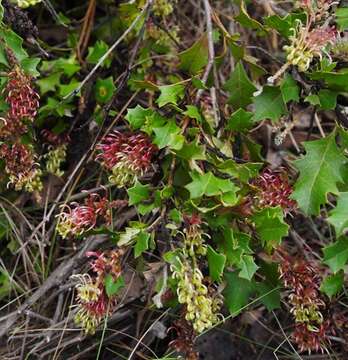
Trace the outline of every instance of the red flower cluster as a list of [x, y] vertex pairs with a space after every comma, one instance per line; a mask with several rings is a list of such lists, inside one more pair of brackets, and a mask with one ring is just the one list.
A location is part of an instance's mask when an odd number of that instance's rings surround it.
[[147, 135], [140, 133], [136, 134], [128, 133], [113, 132], [104, 139], [96, 148], [101, 152], [97, 155], [96, 159], [102, 163], [104, 167], [112, 172], [109, 178], [110, 182], [116, 185], [122, 186], [131, 185], [139, 177], [144, 175], [151, 167], [152, 162], [151, 161], [157, 149], [151, 142], [151, 141]]
[[123, 249], [119, 249], [102, 252], [89, 252], [85, 255], [89, 257], [95, 257], [95, 259], [91, 261], [90, 266], [95, 275], [92, 277], [87, 274], [77, 276], [80, 281], [76, 287], [77, 291], [78, 305], [79, 309], [75, 317], [75, 322], [81, 325], [85, 332], [88, 333], [93, 334], [102, 319], [112, 313], [116, 305], [116, 299], [107, 295], [105, 288], [105, 277], [110, 274], [115, 282], [122, 274], [121, 260], [124, 253]]
[[258, 188], [258, 192], [255, 198], [256, 202], [256, 206], [263, 208], [266, 207], [270, 207], [281, 206], [284, 210], [289, 211], [293, 210], [296, 206], [296, 202], [289, 197], [292, 193], [292, 188], [285, 173], [283, 172], [275, 172], [269, 169], [265, 169], [256, 180], [256, 181], [252, 184]]
[[27, 191], [42, 190], [42, 185], [40, 179], [39, 179], [41, 172], [37, 167], [35, 162], [33, 153], [31, 148], [26, 145], [17, 142], [9, 145], [4, 143], [0, 145], [0, 158], [5, 160], [5, 170], [9, 177], [9, 184], [13, 184], [16, 190], [26, 189]]
[[9, 104], [10, 108], [7, 116], [11, 119], [27, 119], [32, 121], [36, 115], [39, 107], [39, 100], [40, 98], [38, 94], [32, 87], [32, 80], [30, 76], [25, 75], [19, 67], [16, 67], [13, 71], [8, 74], [9, 79], [6, 86], [4, 90], [4, 94], [6, 95], [6, 102]]
[[37, 191], [41, 191], [43, 187], [41, 180], [41, 172], [34, 160], [35, 156], [32, 147], [20, 143], [20, 137], [28, 131], [26, 121], [33, 121], [39, 107], [39, 96], [36, 91], [32, 88], [32, 79], [23, 72], [15, 62], [13, 54], [8, 53], [9, 61], [15, 69], [8, 74], [8, 81], [2, 93], [6, 96], [6, 101], [9, 105], [9, 109], [5, 117], [1, 118], [2, 122], [0, 129], [0, 141], [7, 142], [2, 145], [0, 157], [5, 160], [5, 170], [10, 179], [9, 183], [14, 185], [16, 190], [20, 190], [24, 189], [30, 192]]
[[306, 43], [309, 49], [310, 49], [314, 52], [321, 52], [325, 46], [329, 44], [333, 44], [336, 40], [337, 35], [337, 31], [335, 27], [331, 27], [328, 26], [324, 27], [320, 27], [316, 28], [309, 32], [306, 39]]
[[284, 286], [289, 289], [290, 293], [288, 297], [290, 303], [292, 307], [291, 311], [294, 316], [296, 322], [294, 331], [292, 336], [301, 351], [323, 351], [323, 347], [330, 342], [329, 337], [333, 330], [329, 320], [325, 320], [321, 311], [325, 309], [326, 304], [321, 295], [319, 290], [321, 281], [320, 270], [303, 259], [297, 259], [290, 256], [280, 249], [278, 253], [281, 257], [279, 269]]
[[111, 220], [111, 209], [117, 207], [122, 207], [127, 205], [127, 201], [121, 200], [110, 201], [105, 197], [101, 197], [97, 194], [91, 194], [86, 198], [84, 206], [74, 202], [69, 205], [62, 205], [62, 211], [59, 215], [59, 221], [57, 226], [57, 230], [62, 237], [65, 238], [69, 235], [79, 235], [96, 227], [99, 222], [109, 224]]

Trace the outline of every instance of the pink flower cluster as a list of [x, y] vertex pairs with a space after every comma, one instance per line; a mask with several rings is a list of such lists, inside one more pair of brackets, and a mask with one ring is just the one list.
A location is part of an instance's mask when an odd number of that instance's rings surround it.
[[86, 199], [83, 205], [74, 202], [69, 205], [62, 206], [62, 211], [59, 215], [59, 221], [57, 227], [57, 231], [64, 239], [69, 235], [73, 235], [77, 236], [96, 227], [98, 223], [110, 224], [111, 218], [111, 209], [117, 207], [122, 207], [127, 205], [127, 201], [121, 200], [109, 201], [106, 197], [102, 197], [97, 194], [90, 194]]
[[150, 139], [147, 135], [140, 133], [126, 133], [114, 132], [104, 138], [101, 143], [96, 146], [99, 151], [96, 159], [101, 162], [104, 167], [112, 173], [109, 177], [109, 181], [115, 185], [124, 186], [134, 183], [137, 178], [144, 175], [148, 171], [150, 170], [153, 156], [157, 150], [156, 146], [152, 144]]
[[105, 287], [105, 278], [107, 275], [111, 275], [114, 281], [120, 278], [122, 271], [121, 261], [124, 253], [123, 249], [119, 249], [102, 252], [89, 252], [85, 255], [95, 258], [90, 263], [91, 270], [94, 272], [93, 277], [87, 274], [74, 276], [80, 280], [76, 287], [77, 291], [78, 307], [78, 311], [75, 317], [75, 322], [83, 328], [86, 333], [94, 334], [97, 327], [103, 318], [111, 314], [114, 310], [117, 303], [114, 296], [110, 297], [107, 294]]
[[295, 319], [295, 325], [292, 337], [298, 346], [300, 351], [316, 352], [323, 351], [324, 347], [331, 342], [328, 336], [332, 335], [334, 330], [332, 325], [330, 319], [325, 319], [322, 313], [326, 306], [325, 302], [320, 292], [321, 277], [320, 273], [320, 269], [305, 260], [292, 257], [283, 250], [279, 248], [279, 254], [281, 258], [279, 267], [281, 278], [285, 287], [290, 291], [288, 298], [291, 305], [291, 312]]
[[293, 210], [296, 206], [296, 202], [289, 198], [293, 191], [285, 172], [275, 172], [269, 169], [265, 169], [260, 175], [254, 182], [253, 184], [258, 190], [257, 194], [255, 198], [256, 202], [256, 206], [263, 208], [266, 207], [270, 207], [281, 206], [284, 210], [289, 211]]

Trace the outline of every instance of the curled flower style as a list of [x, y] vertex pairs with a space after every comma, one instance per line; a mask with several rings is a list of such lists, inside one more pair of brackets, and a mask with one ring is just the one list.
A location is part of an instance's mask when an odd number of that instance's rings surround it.
[[71, 203], [70, 206], [63, 204], [61, 213], [58, 215], [59, 219], [57, 226], [57, 231], [64, 239], [69, 235], [73, 235], [78, 236], [96, 227], [99, 222], [109, 224], [111, 220], [111, 209], [115, 207], [121, 207], [126, 205], [126, 202], [122, 200], [110, 202], [106, 197], [102, 197], [97, 194], [90, 194], [86, 199], [84, 205], [81, 205], [75, 202]]
[[13, 185], [16, 191], [24, 189], [29, 192], [41, 191], [43, 187], [41, 180], [41, 176], [42, 174], [35, 161], [33, 152], [31, 148], [23, 144], [15, 143], [11, 145], [5, 144], [0, 144], [0, 158], [5, 159], [5, 170], [9, 177], [9, 185]]
[[143, 176], [146, 172], [150, 170], [153, 156], [157, 149], [151, 142], [149, 138], [144, 134], [140, 134], [114, 132], [104, 138], [104, 139], [97, 147], [99, 153], [96, 158], [107, 169], [112, 173], [109, 177], [109, 181], [114, 184], [120, 186], [125, 186], [133, 184], [137, 178]]
[[289, 37], [291, 44], [283, 47], [287, 54], [287, 63], [298, 67], [299, 71], [304, 72], [308, 69], [314, 57], [319, 57], [320, 59], [325, 52], [325, 47], [330, 44], [334, 44], [336, 38], [337, 32], [335, 28], [327, 26], [326, 25], [309, 30], [307, 26], [303, 26], [299, 20], [295, 28], [292, 29], [293, 35]]
[[31, 77], [23, 73], [23, 72], [17, 65], [8, 75], [9, 78], [5, 88], [4, 89], [4, 93], [6, 96], [6, 102], [9, 104], [10, 108], [7, 116], [11, 119], [26, 119], [32, 121], [36, 115], [39, 107], [39, 94], [33, 89], [32, 85], [32, 81]]
[[43, 0], [17, 0], [17, 5], [21, 8], [29, 8], [27, 7], [33, 6], [41, 2]]
[[28, 128], [26, 124], [22, 122], [22, 119], [18, 118], [14, 118], [7, 117], [3, 118], [0, 118], [0, 138], [3, 140], [11, 140], [16, 139], [24, 134], [28, 131]]
[[289, 211], [293, 210], [296, 206], [296, 202], [290, 198], [291, 193], [292, 195], [293, 190], [288, 180], [287, 176], [285, 172], [276, 172], [269, 169], [265, 169], [260, 175], [252, 184], [258, 189], [258, 191], [254, 199], [255, 201], [255, 205], [260, 208], [269, 207], [281, 206], [284, 210]]
[[202, 220], [198, 214], [194, 214], [190, 216], [184, 216], [185, 226], [184, 230], [185, 238], [184, 236], [185, 250], [188, 252], [189, 256], [193, 257], [196, 255], [206, 255], [207, 250], [207, 246], [204, 242], [204, 236], [208, 237], [208, 235], [203, 232], [201, 228]]
[[46, 168], [48, 172], [57, 176], [57, 177], [61, 177], [65, 174], [63, 170], [61, 170], [61, 165], [65, 162], [67, 151], [67, 144], [62, 144], [64, 145], [60, 145], [56, 148], [51, 149], [49, 152], [44, 155], [44, 157], [46, 160]]
[[194, 330], [198, 333], [202, 333], [204, 330], [209, 328], [219, 321], [219, 310], [222, 304], [220, 297], [218, 295], [212, 296], [208, 290], [207, 286], [203, 282], [203, 276], [200, 270], [196, 267], [191, 265], [189, 261], [183, 257], [178, 266], [172, 266], [173, 277], [178, 280], [177, 289], [178, 301], [186, 306], [186, 312], [185, 319], [191, 322]]
[[290, 293], [288, 297], [291, 307], [291, 311], [295, 320], [295, 328], [292, 336], [301, 351], [317, 351], [322, 350], [329, 341], [329, 336], [332, 331], [329, 320], [324, 318], [322, 311], [325, 309], [326, 305], [320, 292], [320, 288], [321, 278], [319, 269], [309, 263], [303, 259], [299, 259], [293, 258], [287, 254], [282, 250], [278, 250], [281, 257], [279, 269], [281, 278], [285, 287], [289, 289]]
[[153, 11], [155, 15], [163, 18], [169, 15], [173, 12], [173, 5], [171, 4], [172, 0], [155, 0], [153, 4]]
[[93, 277], [87, 274], [72, 276], [78, 279], [78, 283], [75, 287], [77, 291], [77, 304], [78, 310], [75, 317], [75, 323], [83, 328], [86, 334], [94, 334], [96, 329], [102, 320], [104, 318], [113, 312], [117, 303], [114, 296], [110, 297], [107, 294], [104, 284], [106, 275], [111, 275], [115, 281], [120, 277], [122, 273], [121, 262], [124, 251], [120, 249], [101, 252], [90, 252], [86, 254], [89, 257], [94, 257], [90, 264], [91, 268], [94, 273]]

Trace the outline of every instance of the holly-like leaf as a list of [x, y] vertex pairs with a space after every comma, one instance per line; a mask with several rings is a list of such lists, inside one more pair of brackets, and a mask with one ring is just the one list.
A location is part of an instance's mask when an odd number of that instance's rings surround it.
[[208, 61], [208, 40], [206, 34], [202, 38], [195, 43], [189, 48], [179, 54], [180, 64], [181, 69], [188, 72], [192, 75], [196, 75], [199, 71], [207, 65]]
[[250, 255], [243, 255], [241, 261], [239, 265], [240, 270], [241, 269], [239, 273], [239, 277], [249, 280], [251, 280], [259, 267], [255, 264], [254, 259], [254, 257]]
[[135, 205], [145, 200], [149, 199], [150, 193], [149, 189], [149, 185], [143, 185], [139, 182], [137, 180], [133, 187], [129, 188], [127, 191], [129, 198], [129, 205]]
[[149, 248], [149, 240], [151, 235], [149, 233], [142, 231], [136, 236], [136, 243], [134, 249], [134, 257], [136, 258], [138, 257], [145, 251]]
[[122, 276], [118, 277], [116, 281], [114, 281], [114, 279], [112, 275], [111, 274], [107, 274], [104, 281], [105, 289], [108, 296], [108, 297], [112, 297], [118, 293], [120, 289], [124, 287], [125, 285], [124, 279]]
[[[104, 56], [107, 51], [108, 51], [109, 47], [104, 41], [100, 40], [98, 40], [94, 45], [93, 47], [89, 47], [88, 50], [88, 54], [86, 59], [88, 63], [93, 64], [97, 64], [103, 55]], [[105, 66], [107, 69], [111, 64], [111, 60], [110, 55], [109, 57], [105, 59], [101, 66]]]
[[202, 121], [202, 117], [197, 107], [193, 105], [186, 105], [187, 110], [184, 112], [182, 113], [187, 116], [189, 116], [187, 117], [197, 120], [200, 124]]
[[320, 105], [321, 109], [326, 110], [332, 110], [336, 108], [337, 100], [338, 93], [337, 92], [326, 89], [321, 89], [318, 94], [318, 95], [320, 101]]
[[299, 94], [300, 90], [299, 87], [296, 82], [290, 74], [287, 74], [280, 84], [280, 87], [284, 103], [286, 103], [290, 101], [294, 101], [298, 102], [299, 100]]
[[335, 274], [330, 275], [325, 278], [321, 284], [320, 289], [323, 292], [331, 299], [334, 296], [341, 291], [344, 283], [344, 271], [340, 271]]
[[327, 193], [338, 194], [337, 182], [343, 182], [341, 171], [343, 166], [346, 162], [346, 158], [338, 148], [335, 139], [335, 133], [332, 134], [322, 139], [304, 143], [306, 154], [303, 158], [293, 162], [300, 172], [299, 177], [295, 184], [292, 198], [296, 200], [302, 210], [309, 215], [319, 215], [320, 206], [327, 202]]
[[344, 193], [339, 193], [337, 202], [337, 206], [332, 210], [330, 211], [329, 215], [330, 215], [327, 220], [331, 224], [335, 227], [336, 235], [338, 237], [340, 237], [348, 227], [348, 192], [342, 192]]
[[239, 108], [243, 108], [252, 102], [252, 96], [256, 89], [254, 85], [249, 79], [243, 66], [239, 61], [233, 72], [228, 80], [224, 85], [224, 89], [230, 93], [230, 97], [228, 101], [236, 110]]
[[244, 131], [250, 129], [254, 124], [252, 120], [253, 114], [250, 112], [245, 111], [244, 109], [240, 108], [232, 114], [227, 124], [227, 129], [234, 131]]
[[142, 126], [145, 122], [147, 117], [153, 114], [153, 110], [151, 109], [146, 109], [139, 105], [138, 105], [134, 108], [129, 108], [125, 117], [133, 129], [138, 129], [142, 127]]
[[223, 194], [229, 192], [236, 192], [239, 188], [230, 181], [231, 180], [226, 179], [222, 179], [217, 177], [211, 172], [203, 174], [196, 172], [191, 172], [190, 175], [193, 181], [184, 187], [189, 190], [191, 199], [201, 198], [203, 195], [210, 196], [214, 196]]
[[60, 83], [60, 78], [62, 74], [61, 72], [57, 72], [59, 73], [54, 73], [48, 77], [42, 78], [36, 81], [36, 82], [40, 89], [40, 92], [42, 95], [48, 93], [46, 92], [55, 91], [58, 86]]
[[278, 121], [281, 116], [287, 113], [287, 109], [284, 102], [282, 93], [279, 87], [271, 86], [264, 86], [262, 93], [255, 97], [254, 100], [255, 112], [254, 116], [253, 121], [256, 122], [267, 119], [273, 120], [271, 121], [274, 122]]
[[215, 281], [220, 281], [223, 273], [226, 261], [226, 256], [217, 252], [209, 245], [207, 250], [207, 254], [209, 270], [209, 274], [212, 280]]
[[159, 107], [162, 107], [168, 104], [178, 105], [178, 101], [183, 99], [184, 97], [185, 89], [184, 85], [178, 83], [178, 84], [167, 85], [161, 86], [159, 87], [160, 93], [160, 95], [157, 101]]
[[289, 226], [284, 222], [283, 217], [284, 216], [281, 207], [277, 206], [279, 207], [266, 208], [254, 214], [252, 218], [263, 245], [269, 250], [276, 247], [280, 245], [282, 238], [288, 234], [288, 230]]
[[224, 291], [225, 303], [229, 310], [232, 315], [235, 316], [248, 304], [250, 298], [255, 291], [255, 287], [253, 282], [249, 281], [238, 276], [237, 272], [230, 272], [225, 275], [226, 287]]
[[154, 143], [161, 149], [167, 147], [168, 147], [174, 150], [179, 150], [182, 148], [185, 139], [183, 135], [180, 134], [181, 130], [176, 124], [174, 120], [169, 120], [164, 126], [153, 128], [155, 135]]
[[323, 262], [330, 267], [331, 270], [335, 273], [341, 270], [343, 270], [348, 260], [348, 237], [341, 237], [338, 241], [334, 243], [324, 247], [323, 251], [324, 255]]

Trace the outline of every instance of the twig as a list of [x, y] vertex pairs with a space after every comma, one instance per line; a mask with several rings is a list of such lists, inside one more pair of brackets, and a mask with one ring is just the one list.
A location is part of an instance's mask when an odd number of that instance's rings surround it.
[[153, 0], [148, 0], [144, 8], [143, 9], [128, 28], [126, 30], [114, 43], [104, 55], [100, 58], [98, 62], [85, 78], [76, 89], [71, 92], [62, 99], [66, 100], [72, 96], [74, 96], [80, 92], [80, 91], [83, 87], [89, 80], [107, 58], [123, 40], [133, 29], [149, 8], [151, 7]]

